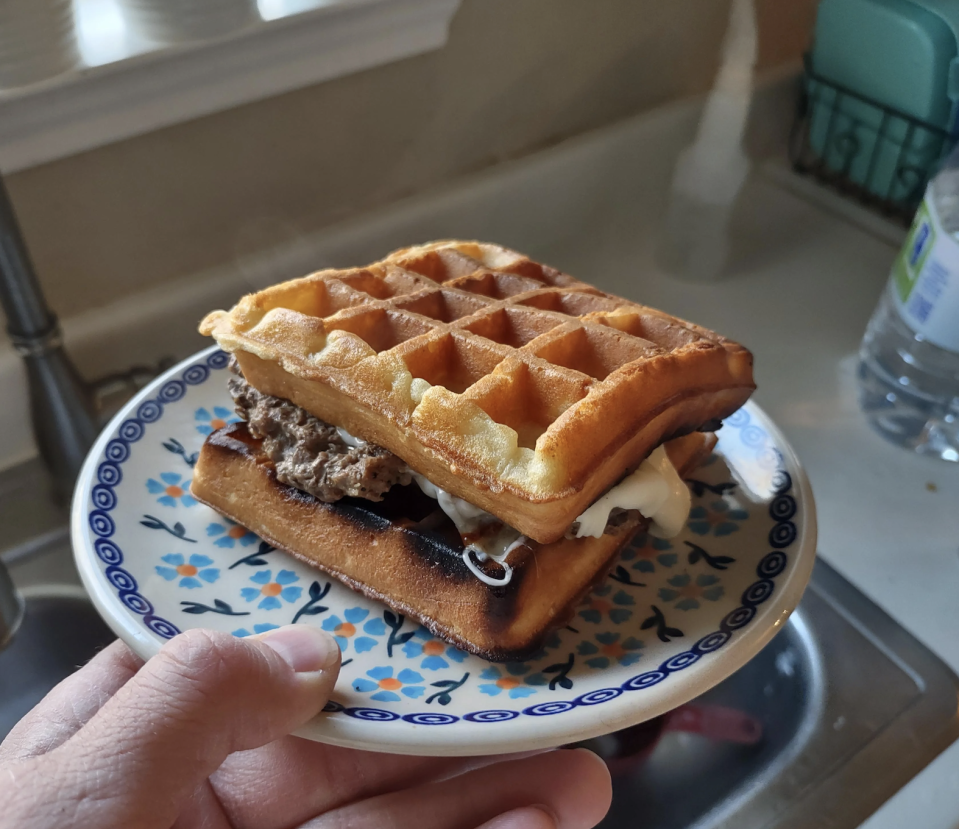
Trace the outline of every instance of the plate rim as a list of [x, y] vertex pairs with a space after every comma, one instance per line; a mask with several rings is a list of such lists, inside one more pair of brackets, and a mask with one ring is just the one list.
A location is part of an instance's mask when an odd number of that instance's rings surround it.
[[[623, 694], [628, 699], [641, 699], [650, 703], [606, 706], [580, 705], [563, 717], [515, 717], [505, 720], [534, 733], [513, 736], [516, 728], [446, 729], [407, 721], [393, 733], [380, 722], [323, 713], [292, 733], [299, 736], [337, 746], [409, 755], [460, 756], [537, 750], [580, 741], [644, 722], [694, 699], [742, 667], [780, 631], [799, 602], [812, 573], [817, 547], [817, 522], [814, 496], [804, 468], [780, 429], [758, 404], [750, 400], [741, 408], [762, 425], [779, 450], [803, 509], [797, 536], [798, 545], [790, 555], [790, 563], [777, 581], [769, 605], [757, 607], [756, 617], [737, 632], [720, 659], [701, 660], [662, 693], [639, 698]], [[82, 466], [72, 501], [70, 525], [74, 556], [83, 586], [108, 626], [142, 658], [149, 659], [163, 646], [132, 614], [108, 587], [89, 539], [88, 511], [96, 470], [117, 429], [143, 402], [152, 398], [158, 389], [196, 363], [205, 361], [222, 349], [214, 345], [193, 354], [154, 379], [120, 409], [99, 435]], [[536, 726], [545, 720], [549, 727]]]

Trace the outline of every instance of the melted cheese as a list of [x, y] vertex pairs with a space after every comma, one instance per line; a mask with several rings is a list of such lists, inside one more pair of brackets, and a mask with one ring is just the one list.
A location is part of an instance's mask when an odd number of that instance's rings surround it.
[[691, 497], [688, 489], [670, 461], [664, 448], [660, 446], [630, 475], [603, 495], [579, 516], [576, 537], [600, 537], [603, 533], [613, 509], [637, 510], [651, 521], [649, 532], [657, 537], [670, 538], [679, 534], [687, 520], [691, 505]]
[[[442, 510], [454, 523], [461, 536], [472, 535], [481, 535], [472, 545], [481, 561], [490, 558], [499, 561], [506, 556], [511, 549], [516, 546], [513, 542], [520, 537], [519, 533], [501, 522], [494, 516], [480, 508], [439, 488], [429, 481], [421, 474], [410, 470], [412, 477], [423, 492], [429, 497], [435, 499]], [[354, 448], [367, 445], [367, 441], [356, 437], [341, 427], [336, 427], [337, 434], [347, 446]], [[470, 562], [466, 562], [475, 573], [477, 568]], [[493, 524], [499, 524], [500, 531]], [[512, 538], [505, 538], [511, 534]], [[487, 582], [488, 577], [482, 579]]]
[[[660, 446], [644, 461], [636, 471], [607, 492], [579, 516], [576, 538], [603, 536], [612, 509], [635, 509], [651, 521], [649, 533], [669, 539], [681, 531], [688, 517], [691, 501], [689, 490], [672, 465], [664, 448]], [[462, 537], [472, 539], [464, 546], [463, 561], [474, 575], [489, 586], [504, 586], [510, 583], [513, 571], [507, 561], [511, 552], [529, 541], [526, 537], [488, 512], [438, 487], [421, 474], [411, 470], [412, 477], [425, 495], [436, 500], [440, 508], [453, 522]], [[486, 574], [473, 560], [473, 556], [481, 563], [491, 559], [504, 569], [503, 577], [497, 579]], [[355, 447], [367, 443], [338, 427], [337, 433], [347, 445]]]
[[[476, 577], [490, 586], [504, 586], [510, 583], [513, 570], [507, 559], [513, 551], [527, 542], [526, 538], [513, 528], [500, 522], [487, 526], [491, 527], [488, 533], [466, 545], [462, 554], [463, 561]], [[505, 570], [501, 578], [494, 578], [488, 575], [473, 562], [473, 554], [481, 562], [491, 559]]]
[[500, 521], [489, 513], [478, 507], [441, 489], [428, 480], [421, 474], [411, 471], [411, 475], [420, 488], [427, 496], [436, 500], [443, 512], [447, 514], [456, 526], [461, 535], [473, 534], [479, 531], [482, 524]]
[[[453, 522], [462, 537], [472, 537], [469, 543], [464, 545], [463, 561], [476, 577], [490, 586], [504, 586], [510, 583], [513, 570], [506, 560], [512, 551], [526, 542], [525, 536], [484, 510], [438, 487], [419, 473], [411, 472], [413, 479], [427, 496], [436, 499], [440, 508]], [[486, 574], [473, 560], [473, 555], [481, 562], [491, 559], [504, 569], [503, 577], [496, 579]]]
[[336, 430], [341, 440], [349, 447], [354, 448], [365, 446], [368, 442], [354, 436], [341, 427], [336, 427]]

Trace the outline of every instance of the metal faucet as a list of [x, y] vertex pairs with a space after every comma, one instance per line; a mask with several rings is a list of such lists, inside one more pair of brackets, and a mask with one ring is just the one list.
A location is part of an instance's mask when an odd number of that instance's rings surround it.
[[57, 494], [62, 498], [69, 497], [83, 461], [99, 430], [93, 397], [64, 351], [58, 320], [46, 302], [37, 279], [6, 189], [0, 178], [0, 301], [7, 319], [7, 330], [14, 347], [23, 359], [27, 373], [33, 429], [40, 454], [52, 475]]
[[[55, 493], [62, 501], [69, 498], [84, 459], [99, 430], [93, 397], [64, 351], [59, 323], [44, 297], [34, 271], [7, 191], [0, 176], [0, 301], [7, 320], [7, 330], [14, 347], [23, 359], [27, 373], [32, 424], [39, 452], [51, 474]], [[0, 649], [12, 638], [23, 616], [24, 603], [0, 560]]]

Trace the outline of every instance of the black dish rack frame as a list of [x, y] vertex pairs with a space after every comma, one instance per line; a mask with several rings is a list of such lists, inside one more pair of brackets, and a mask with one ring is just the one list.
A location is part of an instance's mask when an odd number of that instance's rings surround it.
[[[921, 202], [928, 180], [959, 140], [959, 134], [923, 120], [834, 82], [815, 72], [808, 54], [804, 60], [805, 72], [799, 102], [789, 141], [789, 159], [795, 171], [810, 176], [873, 209], [908, 226]], [[894, 154], [893, 173], [882, 182], [880, 155], [887, 151]], [[819, 148], [814, 147], [814, 135], [819, 135]]]

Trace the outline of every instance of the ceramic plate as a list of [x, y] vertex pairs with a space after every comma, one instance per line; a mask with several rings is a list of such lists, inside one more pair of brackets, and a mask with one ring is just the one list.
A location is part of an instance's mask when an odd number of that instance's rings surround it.
[[628, 545], [606, 582], [578, 607], [570, 624], [552, 635], [541, 652], [522, 663], [492, 664], [433, 638], [424, 628], [272, 547], [189, 497], [189, 485], [197, 453], [206, 435], [235, 418], [226, 386], [228, 355], [213, 347], [165, 373], [129, 403], [99, 438], [81, 474], [73, 505], [72, 532], [78, 565], [85, 585], [108, 624], [141, 656], [148, 659], [170, 638], [190, 627], [212, 628], [243, 636], [293, 622], [320, 626], [338, 638], [344, 662], [336, 693], [324, 712], [298, 733], [312, 739], [360, 748], [414, 754], [457, 755], [522, 750], [562, 744], [608, 732], [657, 716], [703, 693], [743, 665], [775, 635], [799, 601], [813, 566], [816, 539], [814, 503], [805, 474], [783, 436], [760, 409], [751, 403], [725, 421], [716, 451], [692, 477], [693, 507], [685, 531], [671, 542], [641, 535]]

